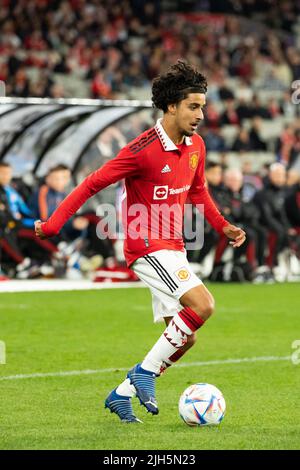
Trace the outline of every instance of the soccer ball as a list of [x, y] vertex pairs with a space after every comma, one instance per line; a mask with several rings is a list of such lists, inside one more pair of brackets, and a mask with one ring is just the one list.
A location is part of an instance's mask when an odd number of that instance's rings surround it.
[[184, 422], [190, 426], [213, 425], [217, 425], [223, 420], [226, 407], [225, 400], [220, 390], [213, 385], [205, 383], [196, 383], [196, 384], [189, 386], [182, 394], [179, 401], [179, 413]]

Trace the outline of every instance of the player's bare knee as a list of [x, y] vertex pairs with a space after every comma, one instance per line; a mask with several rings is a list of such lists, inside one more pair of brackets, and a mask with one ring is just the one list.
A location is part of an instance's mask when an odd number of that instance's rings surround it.
[[213, 313], [214, 312], [215, 304], [214, 300], [211, 296], [211, 298], [207, 298], [203, 303], [203, 299], [194, 309], [195, 311], [200, 317], [201, 318], [206, 321]]
[[214, 312], [215, 306], [215, 303], [213, 299], [211, 299], [207, 304], [204, 309], [203, 314], [207, 320]]
[[211, 293], [202, 285], [190, 290], [180, 299], [181, 304], [185, 307], [191, 308], [201, 319], [205, 321], [212, 315], [214, 311], [215, 305], [214, 299]]

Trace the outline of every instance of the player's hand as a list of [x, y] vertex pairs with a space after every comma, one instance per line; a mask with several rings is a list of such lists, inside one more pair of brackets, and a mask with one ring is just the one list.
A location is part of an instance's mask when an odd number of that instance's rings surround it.
[[37, 237], [41, 239], [45, 239], [47, 238], [45, 234], [43, 232], [41, 226], [42, 223], [41, 220], [36, 220], [34, 224], [35, 228], [35, 233]]
[[235, 248], [239, 247], [245, 242], [246, 238], [246, 233], [240, 228], [230, 224], [223, 228], [223, 230], [224, 234], [229, 238], [233, 240], [229, 243]]

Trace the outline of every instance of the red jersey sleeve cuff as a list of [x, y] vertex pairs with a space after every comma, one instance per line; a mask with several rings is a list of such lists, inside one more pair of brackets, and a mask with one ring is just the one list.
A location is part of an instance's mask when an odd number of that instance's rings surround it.
[[42, 232], [46, 235], [44, 236], [51, 237], [57, 234], [58, 232], [51, 230], [51, 228], [49, 226], [48, 222], [45, 222], [41, 224], [41, 226]]
[[217, 227], [215, 227], [216, 231], [220, 234], [223, 234], [223, 231], [224, 227], [228, 226], [230, 224], [226, 219], [222, 219], [224, 220], [220, 223], [219, 223]]

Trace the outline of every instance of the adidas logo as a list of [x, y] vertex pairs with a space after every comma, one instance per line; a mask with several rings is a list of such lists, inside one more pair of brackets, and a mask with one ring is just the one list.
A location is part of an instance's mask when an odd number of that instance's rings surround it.
[[164, 173], [171, 172], [171, 169], [167, 163], [161, 171], [161, 173]]

